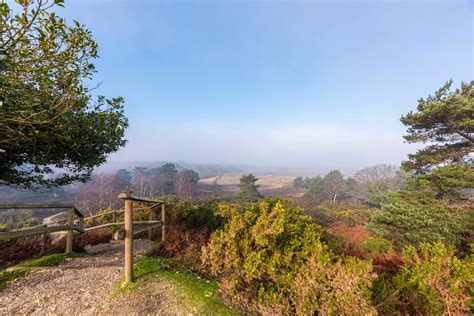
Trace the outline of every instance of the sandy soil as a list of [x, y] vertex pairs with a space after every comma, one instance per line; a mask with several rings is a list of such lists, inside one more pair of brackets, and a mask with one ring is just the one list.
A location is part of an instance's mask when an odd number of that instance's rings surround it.
[[[0, 314], [81, 314], [85, 315], [96, 314], [183, 314], [189, 314], [185, 306], [180, 306], [180, 298], [176, 295], [172, 284], [164, 280], [156, 281], [133, 293], [122, 295], [115, 295], [114, 286], [120, 279], [123, 274], [123, 244], [103, 244], [92, 247], [87, 251], [93, 255], [77, 258], [67, 258], [60, 266], [32, 270], [9, 284], [0, 293]], [[150, 242], [146, 240], [134, 240], [134, 255], [136, 259], [150, 248]]]

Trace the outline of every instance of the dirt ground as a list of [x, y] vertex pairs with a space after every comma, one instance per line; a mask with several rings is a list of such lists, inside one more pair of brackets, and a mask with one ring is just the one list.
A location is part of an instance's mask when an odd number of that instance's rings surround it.
[[[119, 295], [114, 291], [114, 287], [123, 275], [123, 244], [103, 244], [91, 247], [88, 251], [91, 255], [77, 258], [68, 258], [58, 266], [31, 270], [21, 277], [8, 284], [6, 288], [0, 292], [0, 314], [100, 314], [161, 314], [172, 315], [193, 313], [184, 305], [174, 289], [174, 285], [165, 280], [154, 280], [154, 282], [146, 282], [143, 287], [131, 293]], [[134, 258], [138, 257], [147, 251], [151, 245], [148, 240], [134, 240]]]

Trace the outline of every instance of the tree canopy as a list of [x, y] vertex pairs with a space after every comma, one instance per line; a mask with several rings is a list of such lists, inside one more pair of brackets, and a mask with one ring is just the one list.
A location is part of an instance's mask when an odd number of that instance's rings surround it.
[[89, 179], [93, 168], [105, 162], [107, 155], [116, 151], [126, 143], [124, 132], [128, 124], [123, 111], [123, 98], [119, 97], [108, 99], [103, 96], [92, 97], [92, 92], [97, 86], [90, 87], [92, 76], [96, 72], [93, 61], [97, 58], [97, 45], [88, 29], [75, 20], [72, 25], [52, 11], [58, 6], [62, 6], [63, 0], [38, 0], [34, 1], [16, 0], [19, 10], [12, 10], [5, 2], [0, 5], [1, 28], [5, 30], [0, 39], [0, 52], [3, 60], [0, 69], [0, 184], [30, 187], [35, 184], [48, 185], [63, 185], [77, 181], [85, 181]]
[[315, 197], [321, 201], [325, 201], [329, 200], [334, 201], [345, 199], [347, 195], [349, 188], [349, 184], [351, 179], [346, 180], [342, 174], [339, 170], [331, 170], [323, 177], [318, 175], [313, 178], [305, 178], [299, 177], [294, 179], [293, 187], [298, 189], [303, 188], [307, 189], [309, 194]]
[[239, 185], [240, 191], [239, 195], [243, 198], [249, 200], [256, 200], [261, 197], [261, 195], [258, 191], [258, 185], [255, 183], [259, 180], [253, 174], [249, 174], [247, 175], [243, 175], [240, 179], [240, 183]]
[[352, 190], [355, 198], [360, 201], [370, 206], [380, 207], [382, 203], [386, 200], [388, 193], [402, 188], [408, 175], [397, 167], [392, 165], [381, 164], [365, 168], [360, 170], [355, 173], [354, 178], [356, 184]]
[[462, 83], [460, 89], [452, 90], [452, 79], [443, 85], [440, 89], [426, 99], [421, 98], [418, 102], [417, 112], [410, 112], [401, 118], [402, 123], [408, 126], [408, 135], [403, 137], [410, 143], [430, 143], [430, 145], [409, 156], [409, 160], [403, 163], [403, 167], [407, 170], [415, 170], [422, 173], [430, 171], [436, 166], [463, 162], [472, 161], [472, 157], [468, 156], [474, 152], [474, 81], [467, 83]]
[[449, 245], [456, 246], [460, 244], [462, 238], [462, 234], [466, 229], [469, 222], [468, 215], [457, 208], [448, 204], [446, 201], [435, 199], [434, 194], [429, 191], [416, 191], [404, 190], [391, 195], [387, 203], [383, 205], [381, 210], [376, 211], [372, 217], [368, 227], [369, 230], [382, 237], [392, 241], [398, 250], [407, 245], [418, 245], [424, 242], [435, 242], [441, 240]]

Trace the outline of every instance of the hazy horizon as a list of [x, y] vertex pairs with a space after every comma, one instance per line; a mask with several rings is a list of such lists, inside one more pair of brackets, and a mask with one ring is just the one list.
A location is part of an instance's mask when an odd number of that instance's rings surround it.
[[[124, 169], [131, 170], [135, 167], [155, 168], [167, 162], [173, 163], [182, 168], [186, 168], [195, 170], [201, 167], [220, 167], [223, 169], [236, 169], [231, 171], [223, 171], [222, 174], [233, 173], [238, 173], [242, 174], [247, 173], [262, 174], [266, 173], [292, 175], [297, 176], [310, 176], [323, 175], [332, 170], [336, 169], [340, 171], [346, 176], [350, 176], [354, 175], [356, 171], [360, 170], [366, 167], [371, 167], [376, 165], [371, 165], [355, 168], [340, 166], [324, 166], [324, 165], [313, 167], [304, 166], [300, 167], [296, 166], [251, 164], [227, 163], [201, 163], [197, 162], [180, 160], [176, 161], [169, 160], [165, 161], [153, 160], [146, 160], [126, 161], [112, 160], [100, 166], [93, 171], [97, 174], [106, 173], [113, 173], [119, 169]], [[393, 165], [393, 164], [383, 162], [379, 164]]]
[[68, 1], [66, 8], [58, 10], [69, 19], [76, 19], [88, 27], [100, 45], [96, 81], [102, 83], [97, 92], [108, 97], [121, 96], [125, 98], [125, 112], [130, 121], [126, 136], [130, 143], [110, 157], [110, 161], [144, 160], [177, 161], [181, 160], [199, 163], [225, 163], [316, 168], [323, 166], [334, 168], [360, 168], [381, 163], [398, 164], [419, 147], [403, 143], [406, 128], [398, 121], [402, 115], [416, 109], [418, 99], [433, 93], [449, 79], [453, 79], [456, 86], [473, 78], [472, 47], [472, 1], [378, 1], [234, 2], [214, 1], [201, 3], [148, 1], [123, 2], [97, 1]]

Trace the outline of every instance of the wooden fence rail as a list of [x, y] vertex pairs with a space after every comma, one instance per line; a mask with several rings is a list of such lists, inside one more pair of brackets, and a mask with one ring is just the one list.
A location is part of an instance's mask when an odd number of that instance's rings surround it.
[[[0, 240], [28, 237], [38, 235], [43, 235], [46, 241], [48, 233], [66, 231], [66, 253], [72, 253], [73, 247], [74, 231], [78, 231], [80, 234], [93, 230], [108, 227], [114, 227], [114, 238], [119, 239], [124, 239], [125, 257], [125, 278], [126, 282], [133, 282], [133, 235], [144, 231], [148, 231], [148, 237], [151, 239], [154, 228], [161, 227], [161, 239], [165, 242], [166, 233], [165, 202], [160, 200], [153, 200], [141, 197], [134, 196], [131, 192], [123, 192], [117, 197], [124, 201], [125, 206], [123, 210], [115, 210], [86, 217], [73, 205], [0, 205], [0, 209], [67, 209], [67, 218], [49, 223], [45, 223], [27, 228], [23, 229], [4, 232], [0, 232]], [[150, 212], [149, 220], [133, 221], [133, 211], [148, 210], [152, 210], [161, 205], [161, 220], [155, 220], [153, 212]], [[112, 222], [106, 223], [85, 228], [85, 221], [101, 217], [112, 215]], [[133, 202], [151, 204], [151, 206], [133, 209]], [[124, 222], [117, 222], [117, 215], [124, 213]], [[124, 230], [116, 230], [116, 228], [123, 226]], [[134, 224], [138, 227], [134, 231]]]
[[[74, 205], [11, 205], [6, 204], [0, 205], [0, 209], [51, 209], [55, 208], [62, 209], [67, 209], [67, 219], [65, 225], [60, 225], [48, 226], [48, 224], [43, 224], [24, 229], [5, 232], [0, 232], [0, 240], [28, 237], [30, 236], [39, 235], [47, 236], [48, 233], [66, 231], [67, 236], [66, 241], [66, 253], [72, 253], [73, 249], [73, 245], [74, 229], [82, 233], [84, 232], [84, 216]], [[74, 218], [77, 217], [77, 224], [74, 223]], [[57, 222], [64, 222], [64, 220]]]

